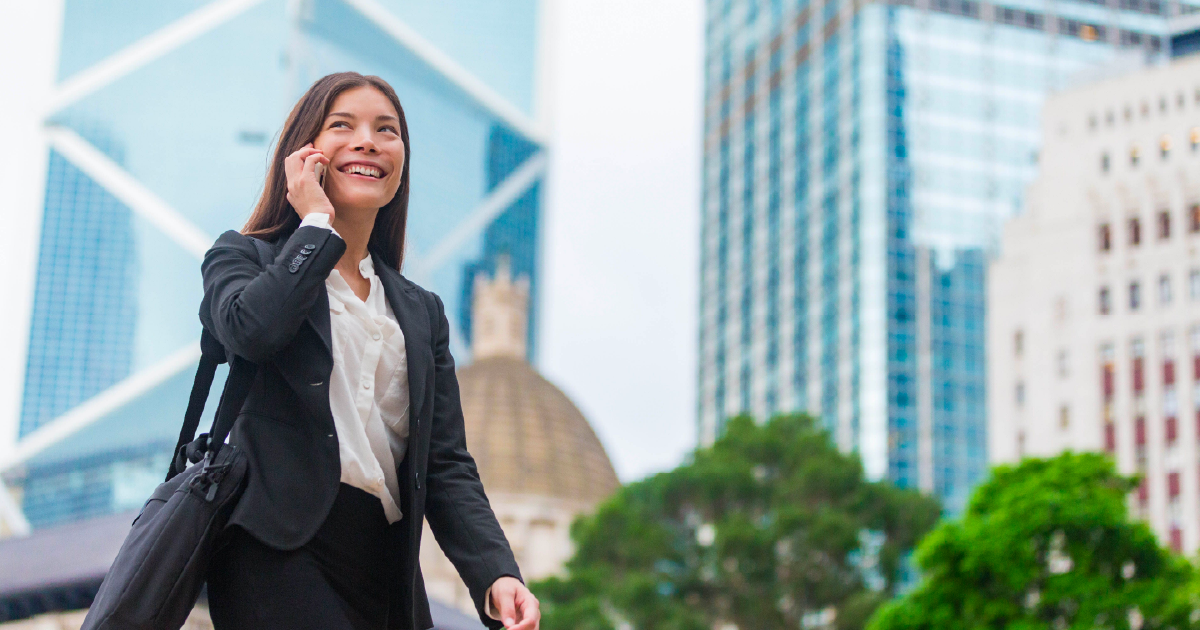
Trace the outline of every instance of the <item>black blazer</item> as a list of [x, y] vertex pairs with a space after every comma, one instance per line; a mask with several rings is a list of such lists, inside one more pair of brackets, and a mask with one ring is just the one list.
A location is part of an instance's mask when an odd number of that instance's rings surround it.
[[[330, 510], [340, 483], [339, 444], [329, 403], [329, 381], [333, 365], [330, 316], [325, 280], [345, 251], [345, 242], [326, 228], [305, 225], [274, 241], [275, 258], [263, 268], [251, 238], [232, 230], [223, 234], [205, 255], [202, 265], [204, 292], [199, 319], [229, 351], [259, 365], [257, 375], [228, 440], [245, 451], [250, 465], [249, 482], [230, 519], [267, 545], [282, 550], [298, 549], [313, 537]], [[521, 579], [515, 559], [485, 495], [474, 460], [467, 450], [455, 365], [448, 348], [448, 324], [441, 298], [409, 281], [372, 251], [374, 266], [405, 338], [410, 396], [410, 430], [406, 455], [398, 466], [403, 517], [397, 532], [394, 585], [389, 627], [421, 629], [433, 627], [419, 563], [422, 520], [427, 519], [438, 543], [462, 576], [486, 626], [503, 627], [483, 612], [483, 593], [497, 578], [507, 575]]]

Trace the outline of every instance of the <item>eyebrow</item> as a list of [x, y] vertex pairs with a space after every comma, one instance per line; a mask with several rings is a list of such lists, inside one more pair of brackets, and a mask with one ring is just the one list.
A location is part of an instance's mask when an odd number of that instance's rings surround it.
[[[345, 112], [335, 112], [329, 114], [328, 117], [339, 116], [350, 118], [357, 118], [353, 114]], [[399, 122], [397, 117], [389, 115], [381, 115], [376, 117], [376, 120], [390, 120], [394, 121]]]

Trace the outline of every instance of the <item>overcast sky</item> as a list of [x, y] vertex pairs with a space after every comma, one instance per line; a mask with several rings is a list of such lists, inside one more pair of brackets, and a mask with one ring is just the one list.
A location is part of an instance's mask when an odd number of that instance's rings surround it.
[[545, 257], [546, 277], [540, 368], [571, 397], [596, 428], [624, 482], [676, 465], [695, 442], [695, 399], [702, 40], [702, 3], [697, 0], [564, 0], [552, 18], [559, 24], [552, 84], [554, 124]]
[[[570, 395], [596, 428], [623, 481], [673, 466], [694, 444], [695, 371], [702, 7], [700, 0], [545, 0], [554, 33], [547, 94], [554, 121], [544, 249], [545, 276], [540, 365], [545, 375]], [[3, 9], [12, 20], [0, 30], [0, 75], [26, 97], [0, 101], [0, 114], [8, 121], [36, 120], [51, 72], [54, 24], [59, 17], [31, 2]], [[37, 126], [25, 124], [9, 135], [11, 150], [0, 153], [0, 205], [10, 208], [35, 206], [43, 188], [19, 175]], [[21, 361], [0, 361], [0, 396], [5, 417], [15, 417]], [[14, 309], [0, 319], [6, 330], [26, 330], [25, 309]], [[28, 277], [3, 283], [7, 295], [26, 295]], [[36, 254], [31, 242], [17, 254], [30, 266]], [[10, 337], [5, 353], [17, 358], [17, 338]]]

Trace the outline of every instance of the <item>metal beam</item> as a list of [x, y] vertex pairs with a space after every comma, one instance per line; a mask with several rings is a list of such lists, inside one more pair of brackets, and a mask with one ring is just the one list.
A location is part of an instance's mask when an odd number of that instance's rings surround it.
[[465, 244], [467, 240], [485, 229], [489, 223], [510, 206], [519, 196], [527, 191], [545, 171], [547, 160], [545, 152], [538, 152], [528, 158], [470, 212], [454, 229], [422, 256], [416, 256], [409, 260], [412, 278], [426, 279], [442, 265], [449, 261], [456, 251]]
[[151, 390], [196, 363], [202, 354], [198, 340], [178, 350], [162, 360], [124, 379], [33, 431], [18, 443], [15, 449], [0, 460], [0, 474], [27, 461], [48, 448], [94, 423], [103, 417]]
[[262, 2], [262, 0], [216, 0], [155, 31], [62, 82], [50, 99], [46, 117], [60, 110], [158, 58], [178, 48]]
[[349, 6], [353, 8], [461, 90], [486, 111], [529, 139], [540, 144], [544, 143], [544, 133], [533, 120], [452, 58], [420, 35], [376, 0], [342, 0]]
[[122, 168], [72, 130], [59, 126], [48, 126], [46, 133], [52, 147], [137, 214], [148, 221], [181, 246], [186, 251], [201, 260], [215, 239], [200, 229]]

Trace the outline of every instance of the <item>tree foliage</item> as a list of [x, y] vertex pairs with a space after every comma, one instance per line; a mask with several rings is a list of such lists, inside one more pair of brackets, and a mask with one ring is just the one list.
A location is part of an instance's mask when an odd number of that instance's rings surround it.
[[[798, 628], [805, 614], [839, 607], [838, 627], [859, 628], [896, 585], [906, 552], [932, 527], [940, 512], [936, 502], [917, 493], [866, 481], [858, 457], [841, 454], [809, 415], [784, 415], [760, 425], [747, 416], [730, 419], [722, 436], [710, 447], [696, 450], [683, 466], [623, 487], [591, 516], [578, 520], [571, 529], [577, 552], [567, 565], [567, 577], [545, 580], [533, 586], [543, 605], [545, 629], [611, 630], [625, 623], [640, 630], [707, 630], [728, 622], [743, 628]], [[873, 575], [875, 589], [867, 588]]]
[[1128, 519], [1125, 499], [1137, 481], [1117, 474], [1110, 459], [1102, 455], [1067, 453], [1051, 459], [1028, 459], [1015, 466], [999, 466], [976, 491], [960, 520], [943, 522], [920, 544], [916, 558], [925, 579], [912, 593], [881, 608], [869, 624], [870, 630], [919, 630], [1107, 628], [1195, 628], [1194, 608], [1197, 594], [1194, 571], [1187, 561], [1162, 549], [1146, 524]]

